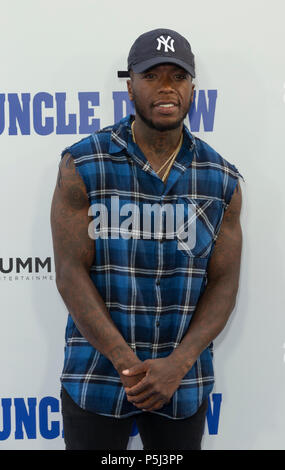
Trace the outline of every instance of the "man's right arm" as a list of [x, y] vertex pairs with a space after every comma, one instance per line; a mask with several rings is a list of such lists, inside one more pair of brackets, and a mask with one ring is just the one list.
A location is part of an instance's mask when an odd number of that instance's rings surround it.
[[[89, 203], [84, 183], [80, 176], [76, 173], [73, 159], [69, 154], [65, 154], [60, 164], [58, 178], [52, 201], [51, 214], [51, 223], [56, 271], [56, 285], [61, 296], [78, 329], [88, 342], [110, 360], [120, 375], [122, 381], [125, 386], [130, 386], [130, 378], [126, 378], [122, 375], [121, 371], [141, 362], [128, 345], [114, 324], [103, 300], [92, 280], [89, 273], [90, 268], [93, 263], [95, 254], [94, 241], [88, 236], [88, 227], [92, 217], [88, 217]], [[137, 383], [142, 377], [136, 376], [132, 383]]]

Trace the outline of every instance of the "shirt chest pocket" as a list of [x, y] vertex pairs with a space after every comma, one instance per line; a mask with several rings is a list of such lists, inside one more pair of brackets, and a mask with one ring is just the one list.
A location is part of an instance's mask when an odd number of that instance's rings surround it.
[[176, 206], [176, 216], [177, 226], [176, 230], [177, 244], [177, 249], [186, 256], [197, 258], [208, 258], [211, 253], [212, 247], [218, 234], [222, 220], [225, 206], [223, 201], [209, 198], [202, 199], [178, 198]]

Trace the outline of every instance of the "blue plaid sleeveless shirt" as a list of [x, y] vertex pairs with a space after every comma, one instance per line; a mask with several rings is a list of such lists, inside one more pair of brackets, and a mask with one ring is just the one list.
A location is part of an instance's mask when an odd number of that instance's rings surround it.
[[[105, 303], [115, 324], [131, 348], [141, 360], [167, 357], [180, 343], [187, 331], [199, 299], [207, 285], [207, 267], [222, 220], [240, 176], [238, 170], [204, 142], [195, 136], [184, 126], [183, 144], [165, 184], [156, 174], [139, 148], [133, 141], [130, 125], [134, 117], [130, 115], [114, 125], [94, 133], [63, 150], [62, 157], [67, 151], [73, 156], [76, 170], [84, 181], [95, 222], [98, 211], [108, 215], [107, 227], [94, 237], [95, 249], [95, 260], [90, 270], [90, 275]], [[62, 384], [73, 399], [81, 408], [100, 414], [119, 418], [142, 413], [135, 406], [128, 402], [118, 374], [110, 361], [90, 345], [80, 333], [69, 314], [65, 336], [64, 366], [61, 376]], [[214, 382], [213, 363], [213, 348], [211, 343], [202, 353], [192, 368], [185, 376], [170, 402], [155, 412], [174, 419], [184, 418], [193, 415], [212, 390]], [[161, 211], [161, 223], [157, 232], [142, 228], [145, 205], [149, 208], [160, 207], [192, 209], [192, 217], [194, 240], [185, 243], [185, 231], [166, 232], [165, 211]], [[132, 208], [137, 206], [136, 227], [131, 236], [124, 225]], [[117, 218], [116, 230], [110, 230], [110, 214], [114, 211]]]

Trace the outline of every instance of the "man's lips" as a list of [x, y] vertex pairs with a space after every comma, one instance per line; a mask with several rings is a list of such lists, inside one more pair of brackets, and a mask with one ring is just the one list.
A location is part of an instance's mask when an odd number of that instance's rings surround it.
[[178, 103], [173, 101], [158, 101], [153, 104], [153, 108], [161, 115], [170, 115], [174, 114], [177, 110], [178, 106]]
[[175, 106], [178, 106], [178, 103], [175, 101], [156, 101], [155, 103], [154, 101], [153, 107], [161, 107], [167, 109], [167, 108], [171, 108]]

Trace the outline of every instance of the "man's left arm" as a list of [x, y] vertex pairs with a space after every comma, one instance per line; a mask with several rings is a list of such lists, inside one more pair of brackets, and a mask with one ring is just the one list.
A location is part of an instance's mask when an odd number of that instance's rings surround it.
[[208, 276], [206, 289], [200, 298], [188, 330], [180, 344], [168, 357], [146, 361], [125, 371], [125, 375], [135, 375], [142, 372], [146, 373], [145, 377], [136, 385], [126, 390], [128, 400], [135, 404], [138, 408], [145, 409], [149, 411], [156, 410], [160, 408], [169, 401], [180, 384], [181, 380], [192, 367], [200, 355], [224, 328], [235, 305], [239, 281], [240, 265], [242, 242], [242, 232], [240, 222], [240, 215], [242, 200], [241, 190], [238, 183], [235, 190], [230, 203], [224, 215], [220, 230], [208, 267]]

